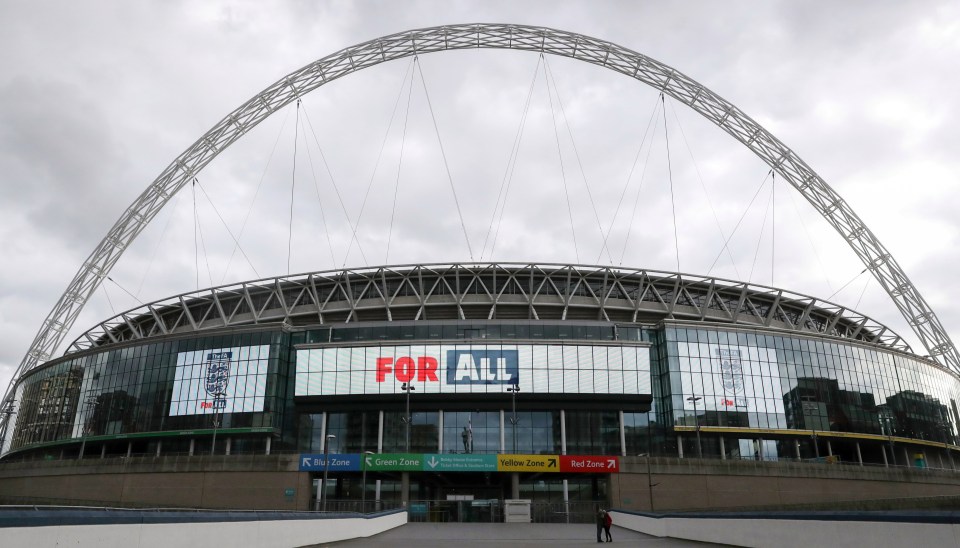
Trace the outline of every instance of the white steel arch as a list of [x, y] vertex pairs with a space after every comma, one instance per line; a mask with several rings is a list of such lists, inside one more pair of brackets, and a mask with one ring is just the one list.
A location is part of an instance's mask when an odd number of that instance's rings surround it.
[[18, 368], [0, 406], [0, 433], [11, 414], [1, 412], [11, 406], [15, 382], [27, 371], [49, 359], [58, 348], [86, 302], [130, 244], [173, 195], [227, 147], [274, 112], [307, 93], [331, 81], [383, 62], [439, 51], [474, 48], [527, 50], [580, 60], [618, 72], [642, 82], [689, 106], [746, 146], [789, 183], [835, 228], [884, 288], [932, 357], [956, 373], [960, 373], [960, 355], [937, 317], [886, 248], [836, 192], [787, 146], [736, 107], [699, 83], [668, 65], [613, 43], [575, 33], [534, 26], [503, 24], [467, 24], [433, 27], [407, 31], [371, 40], [333, 53], [283, 77], [226, 116], [173, 161], [125, 211], [81, 267], [44, 322]]

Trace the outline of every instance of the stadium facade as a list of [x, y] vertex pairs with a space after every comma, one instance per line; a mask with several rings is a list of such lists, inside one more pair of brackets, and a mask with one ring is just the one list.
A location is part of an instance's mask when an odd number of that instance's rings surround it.
[[[841, 306], [774, 288], [682, 274], [592, 266], [473, 263], [387, 267], [313, 273], [219, 287], [150, 303], [103, 322], [77, 339], [68, 353], [17, 378], [14, 419], [7, 431], [5, 460], [220, 454], [321, 453], [352, 454], [524, 455], [661, 456], [720, 459], [837, 461], [861, 464], [954, 468], [960, 378], [933, 361], [910, 353], [897, 335], [882, 325]], [[582, 499], [605, 499], [605, 474], [544, 475], [531, 473], [517, 477], [520, 496], [537, 499], [539, 490], [581, 490]], [[439, 475], [425, 471], [412, 474], [407, 486], [385, 475], [369, 498], [439, 497], [445, 487]], [[509, 473], [460, 476], [457, 488], [473, 481], [485, 497], [509, 498]], [[355, 490], [337, 491], [340, 499], [368, 495]]]
[[[622, 46], [579, 34], [528, 25], [468, 24], [405, 31], [345, 48], [288, 74], [227, 115], [179, 156], [128, 207], [83, 264], [43, 323], [0, 403], [0, 498], [239, 508], [313, 508], [321, 468], [335, 480], [318, 491], [340, 500], [383, 501], [507, 499], [590, 501], [582, 516], [591, 520], [594, 500], [630, 508], [655, 508], [706, 508], [960, 494], [960, 477], [956, 473], [960, 355], [940, 321], [891, 255], [841, 197], [788, 147], [735, 106], [680, 71]], [[132, 242], [172, 198], [221, 152], [266, 118], [327, 83], [383, 62], [450, 50], [476, 48], [521, 50], [580, 60], [630, 77], [687, 106], [744, 145], [793, 188], [835, 229], [891, 298], [929, 355], [918, 355], [892, 330], [852, 309], [781, 289], [687, 274], [586, 265], [485, 263], [405, 265], [312, 273], [246, 282], [170, 297], [107, 319], [79, 337], [62, 357], [55, 357], [82, 308]]]

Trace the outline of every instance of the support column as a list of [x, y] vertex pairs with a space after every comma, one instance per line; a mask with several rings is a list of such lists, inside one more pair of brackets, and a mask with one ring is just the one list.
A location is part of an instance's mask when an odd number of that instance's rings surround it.
[[861, 450], [859, 442], [856, 442], [856, 451], [859, 465], [863, 467], [863, 462]]
[[162, 444], [162, 440], [158, 438], [157, 442], [156, 451], [156, 457], [159, 457], [161, 454]]
[[402, 508], [407, 509], [409, 506], [409, 483], [410, 479], [409, 472], [401, 472], [401, 498]]
[[319, 449], [320, 452], [323, 452], [326, 444], [327, 424], [327, 416], [326, 412], [321, 412], [321, 445]]
[[272, 435], [268, 435], [266, 438], [265, 453], [266, 455], [270, 455], [272, 446]]
[[567, 442], [566, 431], [565, 410], [561, 409], [560, 412], [561, 439], [561, 454], [566, 456], [567, 452]]
[[683, 447], [683, 440], [682, 435], [677, 435], [678, 456], [680, 459], [684, 458]]
[[619, 415], [620, 442], [621, 446], [621, 455], [626, 456], [627, 454], [625, 436], [625, 429], [624, 414], [623, 410], [619, 410]]
[[225, 449], [225, 455], [230, 455], [231, 451], [232, 444], [232, 440], [231, 436], [226, 438]]
[[195, 438], [191, 438], [190, 441], [189, 445], [188, 454], [190, 456], [194, 456], [195, 448]]
[[906, 447], [905, 448], [904, 446], [903, 451], [905, 458], [905, 466], [907, 467], [911, 467], [911, 460], [909, 454], [909, 453]]
[[128, 441], [128, 443], [126, 455], [127, 458], [131, 457], [132, 453], [132, 441]]
[[569, 500], [569, 487], [567, 478], [562, 480], [563, 490], [564, 509], [565, 519], [566, 523], [570, 523]]
[[516, 499], [520, 499], [520, 476], [518, 472], [512, 472], [511, 475], [511, 498]]
[[442, 454], [444, 451], [444, 414], [442, 409], [438, 409], [438, 450], [437, 452]]
[[832, 447], [830, 440], [826, 440], [827, 449], [828, 453], [828, 456], [833, 456]]
[[886, 467], [890, 467], [886, 451], [886, 447], [885, 446], [881, 446], [882, 454], [885, 468]]
[[726, 458], [725, 443], [722, 434], [719, 438], [719, 444], [721, 456], [721, 460], [726, 460]]
[[794, 439], [794, 443], [796, 458], [799, 461], [803, 460], [802, 459], [799, 441], [799, 440]]
[[[378, 424], [377, 453], [383, 453], [383, 445], [384, 423], [384, 413], [381, 409], [379, 412]], [[379, 480], [378, 483], [379, 486]]]
[[505, 453], [505, 415], [504, 410], [501, 409], [499, 412], [499, 449], [500, 453]]

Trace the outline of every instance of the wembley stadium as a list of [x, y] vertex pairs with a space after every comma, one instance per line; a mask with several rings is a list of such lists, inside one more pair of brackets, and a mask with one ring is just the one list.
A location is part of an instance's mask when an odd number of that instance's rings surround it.
[[[960, 357], [939, 321], [892, 257], [839, 196], [788, 148], [732, 105], [674, 69], [614, 44], [552, 29], [511, 25], [461, 25], [409, 31], [344, 49], [280, 80], [231, 114], [176, 159], [123, 215], [82, 267], [44, 323], [2, 402], [0, 499], [8, 501], [283, 509], [408, 507], [412, 519], [499, 520], [502, 501], [519, 498], [543, 504], [540, 520], [571, 519], [571, 505], [582, 504], [587, 520], [595, 504], [631, 509], [747, 508], [960, 494], [960, 477], [956, 473]], [[476, 47], [531, 50], [582, 60], [632, 76], [682, 101], [746, 145], [796, 188], [846, 240], [902, 312], [929, 355], [920, 355], [895, 331], [854, 309], [786, 289], [700, 275], [599, 265], [466, 262], [361, 267], [257, 279], [175, 295], [120, 313], [91, 327], [54, 357], [81, 308], [123, 251], [166, 202], [223, 149], [275, 110], [325, 82], [387, 60], [436, 51]]]

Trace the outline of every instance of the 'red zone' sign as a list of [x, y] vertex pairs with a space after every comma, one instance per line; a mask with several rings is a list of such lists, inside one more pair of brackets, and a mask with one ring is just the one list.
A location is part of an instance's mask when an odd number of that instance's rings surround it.
[[580, 456], [560, 455], [560, 472], [585, 473], [619, 473], [619, 458], [614, 456]]

